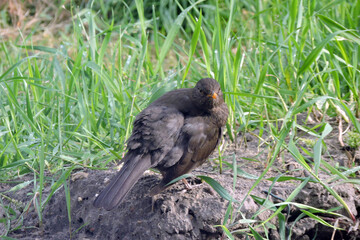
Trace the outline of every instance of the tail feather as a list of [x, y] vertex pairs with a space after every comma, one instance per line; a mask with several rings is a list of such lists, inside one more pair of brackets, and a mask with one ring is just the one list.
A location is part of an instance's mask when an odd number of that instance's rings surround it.
[[103, 207], [107, 210], [113, 209], [117, 204], [121, 202], [130, 190], [134, 185], [141, 177], [144, 171], [151, 167], [151, 160], [149, 155], [135, 155], [128, 153], [125, 157], [124, 161], [124, 165], [121, 169], [117, 174], [95, 200], [93, 204], [97, 208]]

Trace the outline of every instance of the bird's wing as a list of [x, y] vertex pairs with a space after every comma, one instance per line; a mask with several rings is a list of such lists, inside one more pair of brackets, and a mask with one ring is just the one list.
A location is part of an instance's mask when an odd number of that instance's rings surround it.
[[179, 111], [174, 108], [163, 106], [150, 106], [138, 114], [134, 122], [134, 126], [132, 134], [128, 140], [128, 150], [137, 152], [140, 154], [150, 154], [152, 165], [154, 166], [163, 159], [166, 154], [172, 149], [179, 135], [184, 124], [184, 115]]
[[128, 141], [128, 151], [123, 159], [124, 163], [123, 167], [99, 195], [94, 202], [94, 207], [103, 207], [108, 210], [110, 210], [116, 206], [120, 202], [121, 202], [133, 186], [140, 178], [145, 170], [156, 165], [173, 147], [178, 137], [184, 122], [184, 118], [183, 114], [173, 108], [156, 106], [152, 106], [147, 108], [139, 114], [138, 114], [134, 123], [133, 133], [132, 134]]
[[177, 142], [171, 150], [158, 165], [157, 168], [162, 172], [163, 176], [162, 182], [151, 190], [151, 195], [156, 195], [168, 187], [169, 182], [178, 177], [189, 172], [193, 169], [201, 165], [215, 149], [221, 137], [221, 128], [218, 127], [210, 122], [208, 118], [204, 117], [194, 117], [186, 119]]
[[217, 127], [208, 120], [210, 119], [203, 117], [193, 117], [186, 119], [177, 142], [171, 150], [159, 164], [160, 171], [162, 169], [170, 168], [173, 170], [168, 170], [170, 177], [175, 175], [180, 176], [190, 171], [203, 163], [206, 159], [213, 151], [217, 145], [221, 136], [221, 128]]
[[189, 140], [186, 151], [186, 156], [191, 162], [195, 163], [192, 169], [202, 164], [213, 151], [216, 147], [221, 137], [221, 128], [217, 127], [211, 122], [209, 118], [203, 117], [193, 117], [195, 118], [188, 119], [182, 130], [189, 136]]

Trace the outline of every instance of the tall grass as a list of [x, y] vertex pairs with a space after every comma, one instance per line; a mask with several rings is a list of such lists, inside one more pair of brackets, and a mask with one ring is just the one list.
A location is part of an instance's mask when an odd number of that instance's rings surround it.
[[[30, 184], [34, 184], [33, 193], [40, 220], [44, 207], [56, 190], [64, 185], [73, 170], [79, 168], [100, 169], [121, 158], [124, 151], [124, 142], [129, 136], [134, 118], [146, 105], [165, 92], [176, 87], [191, 87], [200, 77], [213, 77], [221, 83], [230, 112], [226, 133], [232, 142], [242, 133], [258, 129], [259, 142], [264, 135], [269, 139], [267, 147], [271, 153], [266, 161], [266, 168], [250, 190], [248, 195], [264, 177], [282, 150], [288, 151], [312, 177], [312, 181], [318, 182], [337, 199], [348, 212], [349, 217], [354, 218], [345, 202], [328, 184], [328, 179], [319, 179], [320, 168], [326, 169], [340, 181], [347, 182], [351, 171], [343, 172], [322, 160], [323, 139], [333, 130], [323, 117], [317, 127], [310, 129], [297, 122], [297, 116], [302, 113], [309, 115], [315, 111], [324, 115], [341, 118], [360, 131], [358, 119], [360, 113], [359, 82], [359, 27], [360, 1], [306, 1], [302, 0], [282, 1], [277, 0], [267, 1], [162, 1], [158, 3], [138, 0], [113, 6], [102, 1], [78, 8], [72, 5], [67, 6], [72, 16], [71, 35], [60, 35], [58, 47], [39, 45], [31, 39], [37, 35], [36, 29], [31, 33], [15, 40], [1, 41], [0, 56], [0, 182], [10, 182], [17, 176], [31, 174], [34, 178], [28, 182], [19, 181], [12, 191], [16, 191]], [[297, 132], [305, 129], [318, 137], [313, 150], [313, 165], [309, 163], [301, 152]], [[285, 221], [280, 212], [286, 207], [286, 203], [275, 206], [277, 210], [266, 222], [248, 221], [248, 228], [240, 232], [257, 236], [259, 230], [273, 217], [278, 217], [279, 221]], [[228, 215], [223, 226], [230, 239], [235, 232], [227, 230], [239, 219], [234, 208], [235, 216]], [[310, 178], [306, 178], [285, 202], [290, 203], [293, 198], [305, 185]], [[51, 182], [52, 191], [46, 197], [42, 193], [44, 184]], [[321, 222], [312, 212], [316, 211], [309, 206], [303, 213]], [[214, 187], [231, 201], [221, 187], [209, 180]], [[7, 197], [7, 193], [1, 193], [2, 197]]]

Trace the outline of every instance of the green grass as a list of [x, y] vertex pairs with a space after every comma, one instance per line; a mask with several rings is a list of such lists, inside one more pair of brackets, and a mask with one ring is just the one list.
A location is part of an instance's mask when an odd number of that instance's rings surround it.
[[[289, 151], [297, 162], [348, 211], [348, 218], [353, 216], [343, 199], [329, 186], [328, 181], [319, 179], [319, 172], [322, 167], [339, 181], [348, 182], [351, 169], [338, 169], [325, 162], [322, 158], [323, 139], [333, 130], [324, 118], [313, 130], [296, 123], [298, 114], [316, 111], [331, 117], [336, 116], [352, 124], [355, 131], [360, 132], [359, 118], [360, 112], [359, 84], [360, 1], [281, 1], [277, 0], [259, 1], [166, 1], [153, 5], [148, 1], [138, 1], [112, 5], [101, 1], [78, 7], [66, 5], [73, 19], [67, 24], [63, 33], [58, 33], [57, 45], [51, 47], [43, 40], [39, 40], [37, 28], [15, 39], [1, 41], [0, 52], [0, 182], [8, 182], [21, 175], [33, 175], [32, 182], [19, 182], [14, 191], [33, 183], [33, 195], [40, 220], [42, 219], [42, 210], [58, 187], [63, 186], [68, 190], [66, 183], [72, 171], [79, 168], [104, 169], [109, 163], [120, 159], [125, 149], [124, 143], [130, 134], [134, 116], [149, 103], [165, 92], [176, 87], [192, 87], [197, 80], [203, 77], [213, 77], [221, 83], [230, 112], [226, 133], [231, 141], [236, 139], [239, 133], [259, 130], [259, 140], [263, 135], [270, 136], [267, 147], [272, 153], [266, 163], [266, 168], [249, 192], [262, 180], [282, 150]], [[317, 139], [314, 146], [314, 164], [309, 165], [302, 154], [297, 132], [304, 129], [312, 133]], [[248, 221], [248, 228], [241, 232], [258, 238], [257, 231], [266, 226], [270, 218], [264, 222]], [[229, 213], [222, 226], [229, 238], [235, 233], [228, 230], [237, 218]], [[284, 221], [281, 211], [287, 204], [271, 205], [277, 209], [272, 216]], [[301, 206], [305, 214], [321, 222], [313, 213], [321, 210]], [[231, 197], [213, 181], [207, 180], [231, 202]], [[52, 184], [49, 196], [41, 194], [45, 184]], [[290, 202], [305, 184], [301, 184], [285, 202]], [[2, 222], [9, 223], [11, 214], [10, 208]], [[239, 214], [239, 209], [230, 209], [235, 215]], [[71, 196], [67, 195], [69, 212]], [[6, 16], [2, 15], [2, 25], [6, 20]], [[237, 169], [235, 161], [229, 164]], [[7, 197], [7, 193], [0, 193], [3, 198]]]

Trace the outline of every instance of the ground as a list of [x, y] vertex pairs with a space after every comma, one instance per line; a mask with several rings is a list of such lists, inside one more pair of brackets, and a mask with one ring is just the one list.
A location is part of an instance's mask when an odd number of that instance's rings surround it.
[[[217, 152], [209, 159], [214, 159], [193, 172], [194, 175], [206, 175], [216, 180], [239, 202], [244, 201], [242, 206], [235, 202], [231, 203], [223, 198], [206, 183], [202, 183], [198, 178], [190, 178], [193, 188], [188, 190], [181, 181], [152, 199], [147, 193], [159, 180], [161, 176], [148, 170], [120, 205], [111, 211], [93, 208], [92, 203], [96, 196], [117, 170], [110, 170], [106, 171], [83, 169], [73, 173], [69, 182], [71, 196], [71, 224], [69, 224], [68, 211], [66, 204], [66, 199], [63, 188], [56, 192], [47, 205], [43, 213], [43, 222], [41, 226], [36, 212], [33, 207], [23, 215], [21, 228], [8, 234], [9, 237], [20, 239], [69, 239], [71, 234], [71, 239], [226, 239], [223, 229], [217, 225], [222, 225], [229, 205], [234, 209], [232, 216], [234, 223], [229, 220], [227, 225], [230, 231], [237, 231], [234, 235], [236, 239], [245, 239], [245, 235], [241, 235], [241, 230], [249, 226], [240, 219], [266, 220], [274, 211], [268, 210], [255, 215], [264, 207], [255, 202], [251, 196], [247, 196], [248, 191], [267, 166], [266, 160], [268, 155], [267, 147], [263, 144], [259, 146], [259, 140], [252, 135], [246, 133], [246, 146], [243, 142], [235, 148], [234, 144], [230, 144], [222, 155], [225, 160], [231, 162], [235, 156], [239, 169], [234, 189], [234, 178], [232, 170], [224, 165], [223, 173], [219, 173], [218, 165], [213, 162], [217, 157]], [[329, 239], [334, 235], [335, 239], [360, 239], [359, 228], [349, 219], [345, 218], [337, 219], [330, 215], [322, 217], [333, 226], [337, 220], [337, 225], [343, 229], [334, 232], [333, 228], [327, 227], [308, 217], [297, 220], [302, 211], [293, 206], [283, 210], [287, 223], [287, 230], [292, 229], [291, 239]], [[255, 188], [250, 195], [280, 203], [289, 196], [292, 192], [301, 182], [295, 180], [274, 183], [265, 179], [283, 174], [287, 176], [300, 177], [308, 176], [307, 172], [301, 169], [289, 153], [283, 151], [263, 180]], [[328, 209], [340, 206], [339, 202], [332, 196], [319, 184], [309, 182], [296, 196], [293, 201], [322, 209]], [[359, 218], [360, 205], [359, 190], [354, 184], [334, 182], [327, 182], [346, 202], [355, 218]], [[333, 131], [325, 140], [328, 152], [322, 158], [333, 166], [346, 164], [347, 158], [337, 140], [337, 127], [333, 126]], [[26, 199], [32, 198], [26, 193], [31, 192], [32, 185], [9, 196], [22, 202]], [[273, 225], [268, 235], [270, 239], [281, 239], [276, 216], [269, 222]], [[10, 188], [13, 184], [5, 184], [0, 187], [1, 192]], [[320, 179], [329, 179], [325, 170], [320, 173]], [[344, 209], [338, 209], [338, 213], [348, 216]], [[6, 230], [0, 221], [0, 234]], [[17, 207], [18, 215], [24, 207]], [[258, 233], [265, 234], [262, 229], [257, 228]], [[44, 194], [48, 194], [51, 188], [47, 187]], [[239, 141], [244, 140], [243, 136], [238, 136]], [[260, 161], [249, 161], [251, 157]], [[267, 195], [270, 190], [273, 195]], [[310, 137], [303, 133], [303, 137]], [[4, 203], [9, 204], [5, 198]]]

